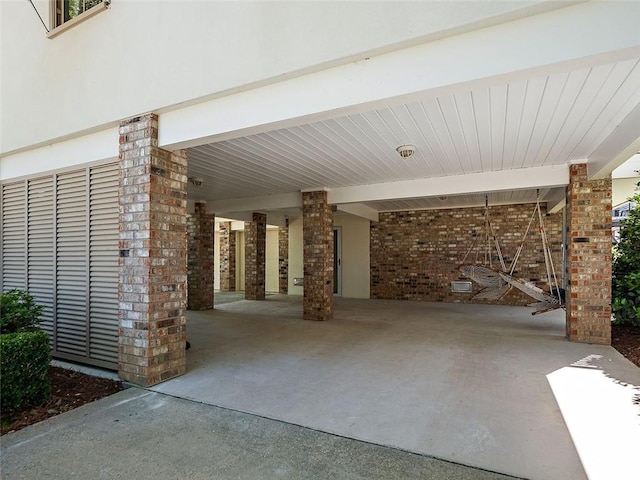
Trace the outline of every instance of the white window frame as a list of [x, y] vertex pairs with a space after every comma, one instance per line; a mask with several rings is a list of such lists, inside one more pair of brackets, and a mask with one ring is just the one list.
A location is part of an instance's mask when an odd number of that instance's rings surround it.
[[102, 0], [100, 3], [81, 13], [75, 17], [57, 26], [55, 25], [57, 16], [56, 7], [57, 0], [50, 0], [50, 9], [51, 15], [50, 15], [52, 27], [47, 36], [49, 38], [53, 38], [67, 30], [83, 22], [101, 12], [105, 11], [110, 6], [111, 0]]

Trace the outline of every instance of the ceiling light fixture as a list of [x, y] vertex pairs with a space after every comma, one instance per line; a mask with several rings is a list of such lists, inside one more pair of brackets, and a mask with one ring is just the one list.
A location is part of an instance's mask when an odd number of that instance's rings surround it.
[[196, 187], [200, 187], [201, 186], [203, 182], [203, 178], [201, 177], [189, 177], [188, 179], [191, 184]]
[[416, 147], [412, 145], [402, 145], [396, 148], [396, 150], [402, 158], [406, 158], [411, 157], [414, 153], [416, 149]]

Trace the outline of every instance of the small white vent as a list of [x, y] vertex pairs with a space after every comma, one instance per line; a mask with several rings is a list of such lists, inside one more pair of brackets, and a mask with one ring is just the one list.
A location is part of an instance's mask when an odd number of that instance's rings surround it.
[[451, 291], [457, 293], [472, 293], [472, 283], [469, 281], [454, 281], [452, 282], [451, 283]]

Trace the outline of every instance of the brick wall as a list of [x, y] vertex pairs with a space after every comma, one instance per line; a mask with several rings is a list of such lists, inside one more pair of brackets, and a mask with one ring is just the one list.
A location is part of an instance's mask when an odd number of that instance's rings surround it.
[[331, 317], [333, 313], [333, 214], [330, 206], [327, 202], [327, 191], [317, 191], [315, 192], [303, 192], [303, 251], [304, 273], [303, 316], [304, 320], [325, 320]]
[[204, 310], [213, 309], [214, 305], [214, 235], [215, 215], [206, 213], [206, 203], [196, 202], [194, 214], [187, 217], [188, 238], [188, 309], [195, 310]]
[[220, 291], [236, 291], [236, 232], [231, 229], [231, 222], [221, 222], [219, 225], [220, 261]]
[[611, 201], [611, 178], [589, 181], [587, 175], [587, 164], [577, 164], [570, 167], [570, 184], [567, 189], [567, 223], [569, 232], [568, 247], [568, 277], [569, 283], [567, 303], [567, 333], [570, 340], [590, 343], [611, 344], [611, 280], [612, 276]]
[[[371, 222], [370, 239], [371, 298], [386, 299], [402, 299], [447, 302], [471, 302], [472, 294], [451, 292], [450, 281], [467, 280], [458, 270], [465, 256], [474, 243], [475, 235], [482, 236], [484, 231], [484, 208], [390, 212], [379, 214], [379, 223]], [[533, 211], [534, 204], [490, 207], [490, 219], [508, 266], [522, 240]], [[545, 264], [537, 218], [529, 233], [514, 275], [535, 282], [546, 289]], [[554, 263], [561, 285], [562, 214], [545, 216], [545, 226], [553, 254]], [[514, 305], [525, 305], [534, 301], [517, 290], [513, 289], [500, 303]], [[477, 249], [472, 249], [464, 263], [475, 263], [484, 264], [484, 255], [476, 256]], [[496, 269], [500, 269], [498, 258], [493, 248], [493, 264]], [[474, 294], [481, 289], [474, 284]], [[490, 303], [486, 301], [472, 301], [480, 303]]]
[[120, 149], [119, 222], [120, 233], [119, 290], [119, 375], [123, 380], [146, 386], [152, 385], [184, 373], [186, 368], [185, 342], [186, 338], [187, 230], [186, 226], [187, 206], [187, 163], [186, 150], [171, 152], [157, 148], [158, 118], [154, 113], [122, 121], [119, 132]]
[[288, 294], [288, 271], [289, 249], [289, 231], [288, 220], [287, 218], [285, 227], [280, 227], [278, 231], [278, 238], [279, 246], [278, 244], [279, 260], [279, 293], [284, 294]]
[[245, 222], [245, 298], [251, 300], [265, 300], [266, 270], [266, 214], [253, 213], [253, 221], [249, 222]]

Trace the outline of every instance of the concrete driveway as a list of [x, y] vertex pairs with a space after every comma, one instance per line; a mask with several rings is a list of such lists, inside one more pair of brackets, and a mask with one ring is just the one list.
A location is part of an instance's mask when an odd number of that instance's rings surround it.
[[92, 478], [179, 479], [240, 478], [359, 478], [498, 479], [504, 474], [533, 479], [636, 479], [636, 447], [640, 442], [640, 405], [633, 402], [640, 394], [640, 370], [609, 347], [569, 343], [564, 338], [563, 311], [532, 318], [527, 308], [408, 302], [336, 299], [336, 318], [324, 323], [300, 321], [301, 298], [274, 295], [261, 302], [248, 302], [234, 294], [221, 296], [214, 312], [189, 312], [188, 327], [190, 343], [187, 374], [147, 390], [133, 388], [2, 438], [2, 479]]
[[[610, 418], [611, 413], [622, 408], [606, 399], [571, 421], [579, 424], [610, 423], [614, 433], [621, 422], [637, 422], [640, 408], [631, 401], [640, 383], [640, 370], [610, 347], [566, 342], [563, 310], [533, 317], [528, 308], [497, 306], [344, 299], [337, 298], [334, 318], [327, 322], [302, 322], [300, 297], [274, 295], [261, 302], [243, 300], [225, 303], [224, 295], [214, 311], [189, 313], [188, 334], [192, 347], [188, 354], [188, 374], [154, 387], [155, 391], [283, 421], [305, 427], [524, 478], [577, 479], [593, 476], [607, 459], [601, 447], [600, 460], [594, 462], [588, 450], [582, 449], [580, 435], [593, 444], [593, 430], [571, 434], [564, 417], [593, 402], [590, 379], [581, 388], [573, 385], [572, 371], [601, 375], [607, 384], [623, 390], [617, 401], [624, 405], [627, 420]], [[576, 400], [567, 386], [584, 389]], [[608, 433], [598, 430], [597, 437], [606, 442]]]

